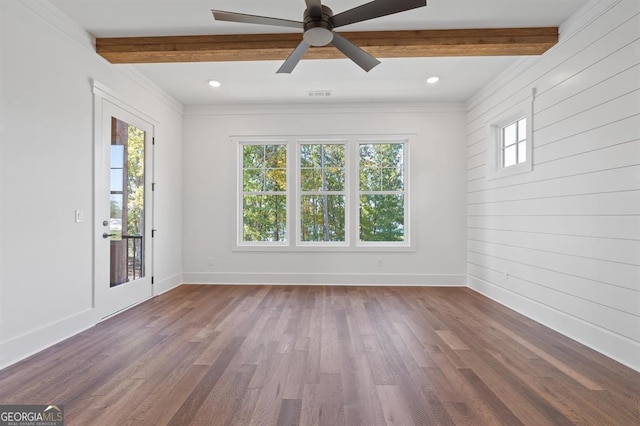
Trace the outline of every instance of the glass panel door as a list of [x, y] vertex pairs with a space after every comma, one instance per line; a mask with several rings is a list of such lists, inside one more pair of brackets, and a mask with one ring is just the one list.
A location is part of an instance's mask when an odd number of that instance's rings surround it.
[[110, 236], [110, 287], [118, 286], [145, 276], [144, 248], [145, 244], [144, 226], [145, 222], [145, 135], [144, 131], [115, 117], [111, 117], [111, 133], [110, 196], [109, 200], [110, 206], [109, 232]]
[[96, 102], [95, 214], [96, 236], [94, 247], [94, 266], [95, 304], [99, 318], [104, 318], [152, 297], [153, 254], [151, 233], [153, 213], [152, 184], [153, 160], [153, 124], [136, 114], [107, 100], [98, 98]]

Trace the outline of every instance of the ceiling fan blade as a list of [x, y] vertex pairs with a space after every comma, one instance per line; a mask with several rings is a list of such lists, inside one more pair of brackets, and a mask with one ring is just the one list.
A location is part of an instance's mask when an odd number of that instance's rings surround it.
[[380, 17], [417, 8], [427, 6], [427, 0], [374, 0], [374, 1], [340, 13], [332, 17], [332, 21], [334, 28]]
[[368, 72], [380, 63], [380, 61], [351, 42], [334, 31], [334, 36], [332, 44], [353, 61], [363, 69]]
[[303, 22], [294, 21], [276, 18], [267, 17], [231, 12], [216, 10], [211, 9], [215, 20], [245, 23], [278, 26], [298, 28], [303, 28]]
[[311, 45], [303, 40], [290, 55], [287, 59], [277, 71], [277, 73], [291, 73], [296, 66], [302, 58], [304, 54], [308, 49]]
[[311, 16], [316, 17], [321, 17], [322, 15], [322, 7], [321, 0], [305, 0], [307, 8], [308, 9]]

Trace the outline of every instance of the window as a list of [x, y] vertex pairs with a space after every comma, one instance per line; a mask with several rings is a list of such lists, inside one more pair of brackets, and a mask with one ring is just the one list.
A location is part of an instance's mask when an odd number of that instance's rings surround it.
[[409, 248], [408, 171], [407, 163], [408, 137], [383, 140], [355, 137], [337, 137], [318, 139], [291, 136], [277, 142], [238, 138], [240, 158], [237, 247], [271, 247], [278, 246], [282, 249], [311, 250], [335, 249], [354, 250], [399, 247]]
[[299, 192], [300, 242], [346, 242], [346, 150], [344, 144], [301, 143], [299, 150], [299, 168], [300, 166]]
[[359, 145], [359, 242], [404, 242], [405, 193], [404, 143], [365, 143]]
[[287, 148], [285, 144], [242, 144], [242, 213], [241, 240], [245, 242], [278, 243], [287, 242]]
[[503, 168], [508, 167], [525, 162], [527, 158], [526, 153], [527, 136], [526, 131], [526, 116], [501, 128], [501, 155], [502, 159], [501, 163]]
[[487, 152], [488, 156], [487, 163], [488, 168], [487, 179], [495, 179], [510, 176], [520, 173], [532, 171], [533, 167], [532, 155], [533, 151], [533, 121], [532, 117], [533, 103], [533, 95], [515, 107], [496, 117], [489, 127], [489, 146]]

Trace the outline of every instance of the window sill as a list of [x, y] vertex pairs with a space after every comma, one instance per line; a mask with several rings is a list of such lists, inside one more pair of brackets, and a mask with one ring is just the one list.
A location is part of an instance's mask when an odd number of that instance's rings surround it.
[[490, 170], [487, 176], [487, 180], [493, 180], [512, 176], [524, 173], [531, 172], [533, 169], [531, 160], [523, 163], [517, 164], [509, 167], [503, 168], [496, 170]]
[[362, 253], [371, 252], [375, 253], [388, 252], [417, 252], [416, 248], [410, 245], [402, 246], [328, 246], [324, 247], [320, 246], [287, 246], [243, 245], [237, 245], [232, 248], [232, 252], [260, 252], [267, 253], [284, 252], [288, 253], [301, 252], [315, 252], [338, 253]]

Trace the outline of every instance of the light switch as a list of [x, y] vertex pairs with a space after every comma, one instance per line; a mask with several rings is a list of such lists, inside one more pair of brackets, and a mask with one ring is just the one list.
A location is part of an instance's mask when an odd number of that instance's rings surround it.
[[82, 210], [75, 210], [75, 221], [76, 223], [80, 223], [84, 221], [84, 214]]

